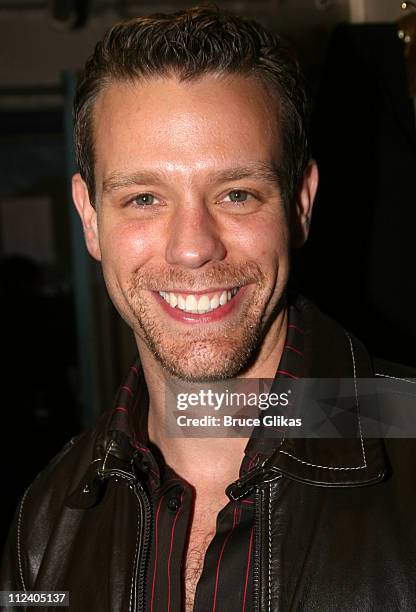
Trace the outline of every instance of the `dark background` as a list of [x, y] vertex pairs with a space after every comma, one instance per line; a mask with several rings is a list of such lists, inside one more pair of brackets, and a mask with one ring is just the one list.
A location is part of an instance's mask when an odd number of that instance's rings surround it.
[[[73, 171], [70, 108], [77, 72], [107, 28], [118, 20], [150, 12], [180, 10], [196, 2], [114, 0], [0, 1], [0, 265], [2, 373], [0, 480], [2, 500], [0, 548], [19, 498], [30, 481], [68, 439], [93, 422], [100, 412], [108, 407], [135, 351], [132, 337], [107, 298], [99, 267], [86, 254], [81, 229], [69, 196], [69, 180]], [[289, 39], [297, 50], [308, 77], [313, 101], [312, 143], [322, 176], [308, 245], [294, 256], [293, 284], [362, 339], [375, 355], [415, 366], [416, 310], [415, 250], [416, 202], [415, 194], [416, 152], [415, 108], [409, 92], [403, 42], [398, 38], [396, 21], [401, 15], [400, 2], [387, 0], [243, 0], [239, 2], [218, 0], [215, 4], [255, 19]]]

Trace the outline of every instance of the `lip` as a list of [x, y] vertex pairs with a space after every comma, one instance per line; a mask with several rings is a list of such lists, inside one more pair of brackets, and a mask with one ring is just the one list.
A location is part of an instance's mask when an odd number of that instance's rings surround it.
[[[172, 308], [155, 290], [153, 293], [156, 299], [164, 311], [174, 320], [190, 324], [205, 324], [219, 321], [235, 310], [239, 304], [247, 288], [247, 285], [240, 287], [240, 288], [236, 295], [232, 297], [230, 301], [211, 312], [200, 314], [189, 313], [177, 308]], [[183, 295], [194, 294], [194, 295], [211, 293], [206, 291], [196, 292], [184, 292], [176, 290], [176, 293], [179, 293]], [[220, 289], [216, 290], [211, 290], [215, 293], [220, 291]], [[221, 291], [227, 288], [222, 287]]]

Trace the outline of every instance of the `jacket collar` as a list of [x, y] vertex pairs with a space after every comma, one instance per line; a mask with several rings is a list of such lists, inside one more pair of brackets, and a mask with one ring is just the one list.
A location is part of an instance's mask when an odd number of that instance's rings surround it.
[[[259, 463], [254, 463], [252, 469], [242, 470], [241, 477], [227, 488], [227, 494], [232, 499], [238, 499], [246, 495], [258, 484], [271, 481], [283, 476], [312, 485], [342, 487], [361, 486], [382, 481], [387, 472], [383, 446], [380, 440], [361, 437], [348, 439], [286, 438], [274, 440], [273, 450]], [[115, 476], [134, 478], [140, 471], [159, 477], [159, 466], [149, 451], [146, 429], [148, 397], [142, 369], [137, 361], [131, 368], [127, 379], [119, 391], [115, 407], [110, 415], [103, 416], [98, 427], [93, 462], [83, 484], [87, 491], [82, 494], [83, 503], [88, 505], [88, 491], [91, 491], [91, 501], [95, 497], [93, 482]], [[292, 327], [296, 329], [302, 328], [304, 334], [302, 376], [309, 379], [318, 378], [350, 378], [353, 382], [360, 377], [373, 377], [371, 360], [366, 350], [360, 342], [350, 335], [338, 324], [320, 312], [316, 306], [303, 298], [297, 298], [295, 306], [297, 314]], [[359, 403], [352, 418], [359, 419]], [[257, 444], [252, 438], [248, 446]]]
[[[377, 439], [363, 437], [360, 426], [359, 399], [356, 394], [356, 404], [351, 416], [357, 422], [359, 435], [355, 438], [320, 439], [316, 438], [283, 438], [271, 456], [258, 468], [230, 486], [227, 492], [231, 498], [238, 499], [259, 482], [270, 481], [283, 476], [312, 485], [344, 487], [361, 486], [378, 482], [384, 479], [387, 473], [383, 442]], [[371, 359], [365, 347], [338, 324], [320, 312], [318, 308], [310, 302], [302, 298], [297, 302], [301, 310], [302, 322], [305, 332], [304, 357], [304, 377], [308, 379], [321, 378], [350, 379], [354, 395], [360, 378], [369, 378], [374, 376]]]

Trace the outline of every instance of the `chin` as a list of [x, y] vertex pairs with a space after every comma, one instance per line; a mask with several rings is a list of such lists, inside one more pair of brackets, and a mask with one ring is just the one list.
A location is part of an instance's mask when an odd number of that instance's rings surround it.
[[219, 338], [214, 341], [210, 339], [195, 339], [173, 343], [165, 339], [155, 338], [144, 330], [144, 340], [147, 347], [157, 361], [167, 373], [176, 378], [188, 382], [210, 382], [233, 378], [242, 372], [251, 362], [257, 353], [261, 344], [262, 336], [260, 329], [252, 326], [243, 334], [228, 334]]

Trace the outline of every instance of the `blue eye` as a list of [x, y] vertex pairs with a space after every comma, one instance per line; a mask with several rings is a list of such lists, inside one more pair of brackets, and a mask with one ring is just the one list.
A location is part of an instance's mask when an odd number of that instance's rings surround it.
[[140, 206], [147, 206], [153, 204], [155, 200], [155, 198], [152, 194], [148, 193], [143, 193], [138, 195], [134, 198], [133, 202]]

